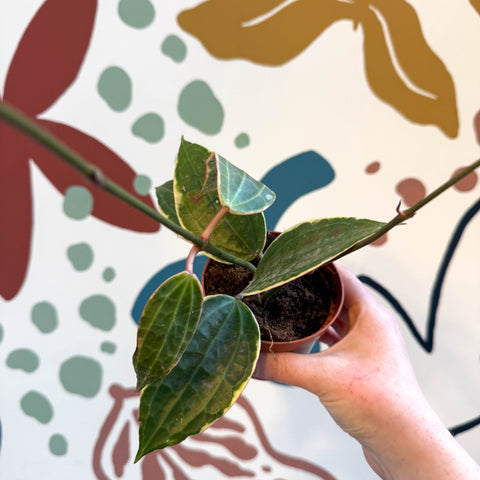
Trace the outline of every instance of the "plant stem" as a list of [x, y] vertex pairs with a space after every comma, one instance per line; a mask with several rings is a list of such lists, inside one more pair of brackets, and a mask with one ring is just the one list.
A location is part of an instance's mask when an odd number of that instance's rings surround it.
[[[226, 206], [222, 206], [209, 223], [201, 235], [201, 238], [206, 245], [210, 238], [215, 228], [224, 217], [229, 212], [229, 208]], [[193, 273], [193, 266], [194, 260], [196, 256], [203, 248], [195, 244], [191, 249], [187, 258], [186, 263], [186, 270], [191, 273]]]
[[335, 258], [335, 260], [362, 248], [380, 238], [392, 229], [415, 215], [418, 210], [430, 202], [456, 183], [480, 166], [480, 158], [467, 167], [437, 188], [423, 199], [418, 202], [411, 207], [405, 210], [399, 210], [400, 204], [397, 208], [398, 215], [397, 215], [387, 223], [377, 232], [354, 245]]
[[105, 176], [99, 168], [88, 162], [36, 122], [15, 108], [0, 100], [0, 119], [21, 131], [46, 147], [77, 170], [85, 177], [96, 185], [165, 226], [185, 239], [200, 247], [205, 251], [227, 262], [236, 264], [244, 267], [251, 271], [255, 271], [255, 267], [251, 263], [230, 254], [221, 249], [214, 246], [183, 228], [143, 202], [139, 199]]

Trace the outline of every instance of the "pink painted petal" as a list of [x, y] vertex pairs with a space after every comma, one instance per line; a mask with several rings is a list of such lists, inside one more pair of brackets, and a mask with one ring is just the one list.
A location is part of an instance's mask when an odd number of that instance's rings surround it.
[[[136, 231], [147, 232], [154, 232], [159, 230], [159, 223], [86, 180], [79, 172], [41, 145], [36, 145], [32, 154], [33, 159], [42, 171], [57, 189], [64, 194], [71, 185], [82, 185], [90, 191], [94, 200], [92, 215], [113, 225]], [[72, 148], [88, 161], [94, 164], [110, 179], [135, 196], [150, 207], [155, 208], [150, 196], [142, 196], [135, 192], [133, 185], [137, 174], [115, 153], [97, 140], [67, 125], [40, 119], [39, 123]]]
[[7, 300], [14, 298], [22, 286], [25, 278], [29, 261], [32, 226], [32, 202], [30, 173], [27, 150], [29, 140], [15, 130], [5, 124], [0, 123], [0, 257], [0, 295]]
[[69, 1], [61, 0], [47, 0], [42, 5], [28, 26], [17, 48], [16, 52], [10, 65], [5, 84], [4, 98], [17, 107], [32, 116], [36, 116], [52, 105], [73, 81], [77, 75], [89, 44], [94, 22], [97, 4], [96, 0]]

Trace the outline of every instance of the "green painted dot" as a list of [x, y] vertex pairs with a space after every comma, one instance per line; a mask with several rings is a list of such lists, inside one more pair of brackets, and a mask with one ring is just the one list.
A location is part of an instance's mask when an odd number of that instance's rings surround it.
[[103, 372], [100, 363], [92, 358], [81, 356], [74, 356], [63, 362], [60, 368], [60, 380], [62, 385], [68, 392], [89, 398], [93, 397], [99, 392], [101, 385]]
[[31, 318], [33, 322], [40, 332], [45, 333], [51, 333], [57, 328], [58, 324], [58, 317], [56, 309], [51, 303], [44, 301], [45, 302], [40, 302], [34, 305], [31, 312]]
[[0, 323], [0, 342], [2, 342], [4, 335], [4, 329], [2, 325]]
[[29, 373], [34, 371], [38, 368], [39, 362], [39, 358], [36, 353], [28, 349], [16, 349], [9, 354], [6, 361], [7, 366], [13, 369], [17, 369], [22, 370]]
[[49, 449], [52, 454], [59, 456], [66, 455], [68, 448], [68, 443], [64, 436], [60, 434], [55, 434], [50, 437], [49, 444]]
[[155, 11], [152, 3], [148, 0], [121, 0], [119, 4], [118, 11], [119, 15], [123, 22], [132, 27], [141, 29], [146, 27], [153, 22], [155, 15]]
[[102, 343], [100, 348], [102, 352], [111, 354], [115, 353], [116, 349], [116, 345], [112, 342], [108, 341], [106, 341]]
[[142, 116], [136, 120], [132, 127], [132, 132], [134, 135], [143, 139], [149, 143], [156, 143], [160, 141], [164, 136], [164, 130], [165, 132], [164, 123], [162, 117], [155, 113], [147, 113]]
[[175, 63], [180, 63], [185, 60], [187, 51], [185, 43], [176, 35], [170, 35], [166, 37], [161, 46], [162, 53], [172, 59]]
[[250, 139], [247, 133], [240, 133], [235, 139], [235, 143], [236, 147], [241, 148], [247, 147], [250, 143]]
[[63, 208], [66, 215], [75, 220], [81, 220], [87, 217], [91, 213], [93, 206], [93, 196], [87, 188], [80, 186], [72, 186], [67, 189], [64, 197]]
[[97, 85], [98, 92], [112, 110], [120, 112], [126, 110], [130, 105], [132, 98], [132, 83], [128, 74], [121, 68], [116, 66], [112, 66], [104, 70], [101, 75]]
[[48, 399], [42, 394], [36, 391], [30, 391], [22, 397], [20, 404], [22, 409], [25, 414], [34, 418], [43, 424], [47, 423], [52, 419], [53, 415], [53, 409]]
[[109, 298], [101, 294], [93, 295], [83, 300], [80, 306], [80, 316], [92, 326], [101, 330], [110, 331], [116, 323], [116, 313], [114, 304]]
[[149, 192], [152, 184], [151, 180], [148, 176], [142, 175], [137, 175], [134, 181], [134, 185], [133, 185], [136, 192], [140, 195], [147, 195]]
[[88, 269], [92, 265], [94, 256], [93, 251], [90, 245], [86, 243], [79, 243], [70, 246], [67, 250], [67, 256], [74, 268], [78, 271], [83, 271]]
[[204, 81], [196, 80], [187, 85], [180, 94], [178, 106], [178, 111], [181, 118], [189, 125], [196, 128], [206, 134], [217, 134], [221, 130], [224, 118], [224, 112], [221, 104], [215, 96], [210, 87]]
[[115, 277], [115, 270], [111, 267], [107, 267], [104, 271], [102, 275], [103, 279], [107, 282], [108, 282], [112, 281]]

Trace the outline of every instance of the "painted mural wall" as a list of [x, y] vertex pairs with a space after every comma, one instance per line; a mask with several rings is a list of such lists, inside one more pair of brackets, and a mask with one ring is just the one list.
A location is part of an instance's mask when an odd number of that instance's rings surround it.
[[[184, 1], [122, 0], [118, 1], [4, 0], [0, 5], [0, 90], [2, 99], [24, 111], [148, 205], [155, 206], [154, 187], [170, 179], [181, 136], [215, 150], [277, 191], [278, 200], [266, 215], [268, 228], [281, 230], [312, 217], [353, 216], [387, 220], [393, 217], [399, 200], [408, 207], [479, 156], [480, 121], [480, 3], [476, 0], [451, 2], [410, 0]], [[364, 460], [359, 446], [336, 426], [312, 395], [295, 388], [251, 380], [240, 400], [226, 416], [202, 434], [133, 463], [137, 445], [137, 397], [131, 358], [135, 347], [136, 325], [147, 298], [164, 279], [180, 269], [190, 246], [152, 220], [94, 186], [44, 148], [0, 122], [0, 479], [196, 479], [248, 478], [267, 479], [377, 479]], [[480, 182], [474, 173], [389, 236], [343, 260], [371, 289], [374, 295], [395, 311], [421, 385], [430, 402], [461, 444], [480, 462], [480, 216]]]

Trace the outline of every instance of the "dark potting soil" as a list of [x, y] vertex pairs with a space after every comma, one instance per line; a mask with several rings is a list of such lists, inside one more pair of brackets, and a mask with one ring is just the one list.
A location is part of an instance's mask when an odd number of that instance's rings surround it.
[[[331, 310], [332, 297], [331, 288], [327, 277], [320, 268], [279, 288], [279, 290], [265, 300], [259, 295], [246, 296], [242, 300], [253, 312], [259, 324], [262, 340], [269, 341], [287, 341], [294, 340], [308, 336], [314, 333], [323, 325]], [[252, 278], [252, 273], [240, 266], [223, 264], [212, 260], [204, 276], [204, 287], [206, 295], [221, 294], [236, 296], [243, 290]]]

